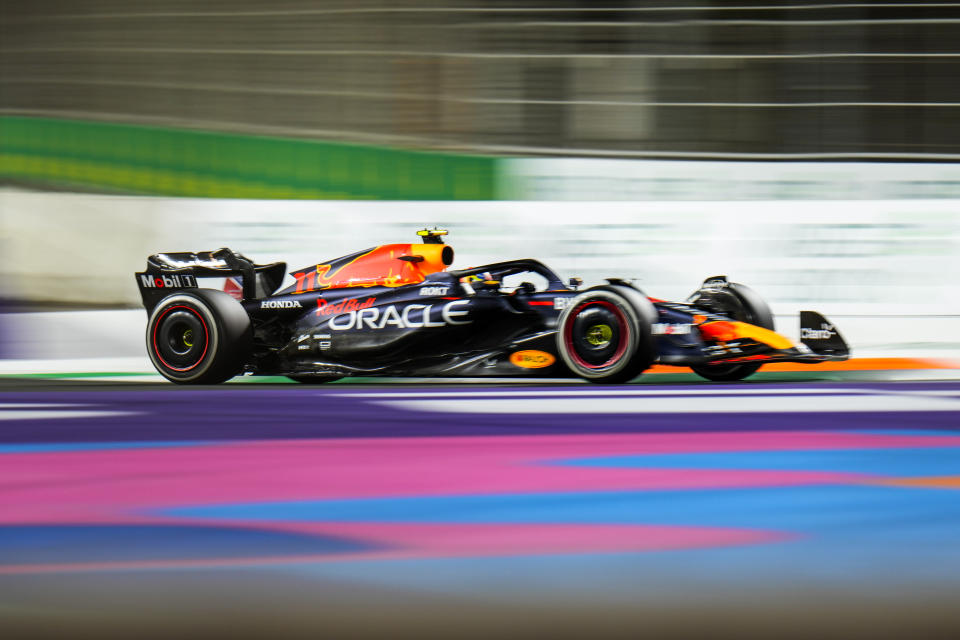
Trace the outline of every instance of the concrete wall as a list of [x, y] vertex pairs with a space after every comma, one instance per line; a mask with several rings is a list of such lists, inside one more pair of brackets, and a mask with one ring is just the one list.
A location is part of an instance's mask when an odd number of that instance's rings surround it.
[[[27, 302], [81, 305], [139, 306], [139, 297], [133, 277], [150, 253], [232, 247], [259, 261], [286, 260], [291, 270], [381, 243], [413, 241], [416, 228], [437, 225], [450, 229], [449, 242], [457, 252], [455, 268], [518, 257], [538, 257], [565, 277], [582, 276], [589, 286], [609, 276], [632, 278], [652, 296], [683, 300], [706, 276], [722, 274], [753, 287], [770, 302], [788, 336], [793, 331], [799, 309], [818, 309], [836, 321], [854, 345], [956, 345], [960, 331], [960, 287], [956, 274], [960, 243], [960, 201], [948, 200], [684, 202], [398, 202], [225, 200], [132, 197], [23, 192], [0, 190], [0, 279], [6, 297]], [[30, 330], [52, 320], [20, 316], [17, 357], [73, 349], [54, 346], [88, 323], [91, 349], [115, 349], [118, 343], [97, 337], [99, 332], [110, 336], [110, 321], [84, 315], [84, 323], [61, 323], [37, 336]], [[129, 313], [115, 327], [123, 326], [125, 351], [140, 350], [140, 315]]]
[[427, 225], [447, 226], [460, 268], [515, 257], [538, 257], [566, 277], [579, 275], [591, 284], [610, 276], [633, 278], [653, 296], [682, 299], [707, 275], [724, 274], [755, 287], [773, 303], [792, 312], [808, 305], [828, 306], [838, 312], [919, 315], [960, 314], [960, 290], [955, 273], [960, 249], [960, 200], [677, 202], [407, 202], [225, 200], [34, 193], [0, 190], [0, 238], [4, 245], [0, 268], [8, 297], [35, 302], [135, 306], [139, 300], [132, 273], [143, 268], [146, 256], [157, 252], [213, 249], [227, 245], [259, 261], [286, 260], [292, 270], [377, 244], [415, 240], [414, 231]]

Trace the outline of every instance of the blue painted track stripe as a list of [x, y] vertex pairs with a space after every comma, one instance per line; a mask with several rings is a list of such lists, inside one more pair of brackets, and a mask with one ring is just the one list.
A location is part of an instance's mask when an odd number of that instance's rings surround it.
[[391, 498], [236, 504], [177, 508], [162, 511], [165, 515], [247, 521], [299, 521], [458, 523], [551, 523], [638, 524], [753, 528], [823, 534], [872, 530], [870, 537], [907, 541], [918, 537], [954, 546], [958, 543], [955, 523], [960, 520], [960, 495], [956, 491], [871, 485], [829, 485], [825, 486], [677, 491], [620, 491], [541, 494], [491, 495], [414, 498]]
[[152, 441], [142, 442], [133, 441], [129, 442], [92, 442], [70, 443], [43, 443], [21, 444], [0, 444], [0, 454], [21, 453], [47, 453], [81, 451], [114, 450], [125, 450], [155, 448], [187, 447], [224, 444], [224, 441]]

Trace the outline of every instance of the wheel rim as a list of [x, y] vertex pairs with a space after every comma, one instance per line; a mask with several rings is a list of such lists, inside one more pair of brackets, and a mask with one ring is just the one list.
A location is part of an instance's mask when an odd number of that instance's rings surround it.
[[571, 313], [564, 329], [564, 340], [571, 359], [580, 367], [592, 370], [600, 370], [608, 368], [616, 364], [626, 351], [630, 338], [630, 328], [625, 314], [618, 306], [605, 300], [591, 300], [578, 305]]
[[205, 320], [197, 310], [185, 305], [174, 305], [164, 310], [156, 320], [152, 336], [152, 344], [154, 353], [162, 365], [171, 371], [184, 372], [194, 369], [203, 361], [207, 353], [209, 344], [209, 332]]
[[610, 342], [613, 332], [612, 328], [606, 324], [597, 324], [587, 329], [585, 336], [588, 343], [596, 347], [606, 347]]

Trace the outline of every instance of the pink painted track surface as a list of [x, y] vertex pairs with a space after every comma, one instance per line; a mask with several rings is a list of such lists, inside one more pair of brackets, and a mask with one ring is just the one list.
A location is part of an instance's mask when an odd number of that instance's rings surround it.
[[[956, 383], [865, 383], [854, 385], [687, 385], [605, 388], [503, 388], [532, 409], [512, 414], [496, 413], [497, 387], [402, 389], [379, 387], [164, 389], [89, 392], [37, 391], [0, 394], [0, 592], [9, 603], [37, 603], [13, 585], [24, 579], [53, 592], [76, 583], [108, 585], [119, 576], [137, 576], [138, 584], [172, 580], [171, 576], [221, 576], [243, 570], [288, 588], [327, 590], [337, 584], [492, 601], [610, 603], [694, 600], [707, 594], [770, 594], [797, 588], [838, 589], [845, 593], [947, 591], [960, 587], [960, 499], [960, 386]], [[744, 408], [712, 413], [697, 406], [737, 397]], [[548, 399], [577, 399], [582, 409], [555, 413]], [[646, 413], [653, 398], [675, 400], [674, 412]], [[627, 397], [626, 411], [604, 413], [593, 409]], [[836, 398], [859, 402], [857, 411], [837, 411]]]

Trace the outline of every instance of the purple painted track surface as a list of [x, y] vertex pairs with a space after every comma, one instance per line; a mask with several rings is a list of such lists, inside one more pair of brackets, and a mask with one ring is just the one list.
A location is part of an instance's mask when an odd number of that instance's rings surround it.
[[960, 382], [927, 382], [590, 387], [333, 385], [322, 387], [236, 385], [212, 389], [17, 390], [0, 393], [0, 594], [11, 594], [15, 580], [58, 580], [80, 574], [103, 581], [120, 571], [148, 575], [173, 571], [212, 574], [245, 568], [289, 584], [345, 582], [392, 589], [452, 593], [471, 598], [681, 601], [719, 589], [758, 593], [798, 588], [939, 593], [960, 586]]
[[[820, 397], [833, 398], [870, 394], [942, 392], [960, 394], [958, 382], [849, 383], [718, 385], [645, 385], [641, 387], [518, 387], [514, 386], [422, 387], [422, 394], [440, 396], [430, 411], [390, 410], [371, 393], [395, 395], [397, 399], [418, 398], [418, 388], [348, 385], [309, 387], [289, 385], [241, 385], [199, 390], [176, 387], [142, 390], [135, 385], [122, 391], [0, 392], [0, 403], [75, 404], [88, 411], [122, 412], [115, 416], [70, 417], [70, 407], [52, 408], [50, 418], [3, 421], [0, 444], [41, 443], [222, 440], [249, 440], [291, 438], [358, 438], [616, 432], [632, 433], [653, 432], [762, 431], [803, 429], [822, 430], [860, 428], [881, 429], [960, 429], [957, 421], [939, 411], [890, 412], [885, 410], [810, 411]], [[511, 414], [476, 412], [443, 414], [442, 401], [475, 398], [479, 393], [495, 396], [500, 389], [521, 400], [552, 398], [588, 403], [586, 412], [573, 414], [536, 411]], [[639, 400], [623, 413], [607, 413], [598, 419], [590, 419], [590, 410], [632, 388], [642, 397], [659, 395], [681, 399], [668, 411], [648, 412]], [[711, 416], [709, 410], [697, 413], [683, 413], [683, 397], [732, 397], [740, 398], [741, 410]], [[757, 412], [750, 398], [793, 397], [793, 389], [801, 389], [809, 400], [801, 413], [784, 410]]]

